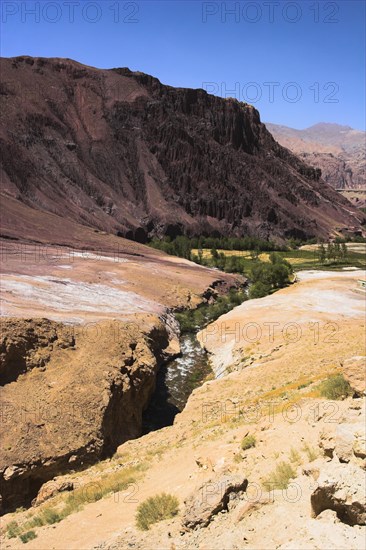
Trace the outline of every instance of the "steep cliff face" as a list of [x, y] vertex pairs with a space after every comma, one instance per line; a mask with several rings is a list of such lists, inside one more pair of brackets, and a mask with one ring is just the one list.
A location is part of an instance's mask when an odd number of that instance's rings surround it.
[[55, 213], [93, 227], [143, 241], [150, 235], [205, 234], [250, 234], [265, 237], [298, 237], [325, 236], [341, 227], [360, 228], [361, 214], [355, 212], [347, 201], [319, 179], [319, 172], [279, 145], [260, 121], [259, 113], [249, 105], [208, 95], [204, 90], [172, 88], [147, 75], [123, 69], [100, 70], [84, 66], [70, 60], [20, 57], [1, 60], [2, 85], [1, 94], [3, 121], [0, 137], [2, 157], [2, 191], [31, 207]]
[[2, 389], [1, 407], [2, 411], [1, 433], [2, 449], [0, 456], [0, 490], [4, 510], [10, 510], [30, 502], [36, 495], [41, 485], [58, 474], [81, 468], [113, 453], [120, 443], [140, 435], [143, 412], [155, 387], [156, 372], [172, 339], [166, 324], [153, 315], [145, 315], [144, 329], [137, 319], [124, 323], [119, 321], [101, 322], [92, 336], [81, 326], [66, 325], [45, 319], [33, 320], [9, 319], [2, 322], [2, 332], [0, 345], [1, 359], [6, 375], [1, 377]]

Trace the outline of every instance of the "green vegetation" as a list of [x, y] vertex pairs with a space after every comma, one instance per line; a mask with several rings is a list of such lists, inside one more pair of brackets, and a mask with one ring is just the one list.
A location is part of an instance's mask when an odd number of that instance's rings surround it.
[[19, 526], [17, 522], [13, 520], [14, 521], [9, 522], [9, 523], [6, 528], [8, 538], [13, 538], [18, 537], [21, 531]]
[[348, 254], [348, 250], [346, 244], [343, 242], [337, 242], [333, 243], [328, 243], [326, 248], [322, 243], [318, 246], [317, 253], [318, 259], [321, 264], [338, 262], [339, 263], [343, 263], [347, 260]]
[[149, 498], [140, 504], [137, 509], [136, 520], [136, 525], [141, 530], [148, 530], [150, 526], [160, 521], [174, 517], [178, 513], [179, 505], [178, 499], [175, 496], [165, 493], [160, 494]]
[[273, 252], [270, 255], [270, 263], [266, 262], [256, 261], [251, 270], [250, 276], [253, 283], [250, 289], [249, 294], [250, 298], [259, 298], [265, 296], [275, 290], [288, 285], [293, 271], [290, 263], [277, 253]]
[[150, 242], [149, 246], [165, 251], [169, 254], [178, 256], [193, 260], [192, 255], [192, 249], [198, 249], [197, 263], [201, 263], [202, 257], [200, 253], [203, 249], [208, 249], [214, 251], [218, 249], [227, 250], [237, 250], [242, 251], [251, 250], [255, 250], [260, 252], [278, 250], [285, 250], [286, 248], [273, 242], [248, 236], [239, 238], [233, 237], [221, 237], [217, 238], [209, 237], [190, 238], [183, 236], [179, 236], [172, 240], [168, 236], [161, 240], [154, 237]]
[[107, 495], [124, 490], [135, 483], [138, 477], [138, 473], [144, 470], [147, 467], [142, 463], [138, 465], [120, 469], [115, 472], [102, 476], [98, 481], [80, 487], [69, 493], [65, 500], [62, 494], [61, 503], [46, 506], [42, 507], [37, 514], [30, 514], [24, 523], [20, 525], [15, 521], [10, 522], [7, 527], [7, 534], [8, 538], [21, 537], [34, 528], [57, 523], [61, 521], [71, 514], [82, 509], [85, 504], [97, 501]]
[[250, 448], [255, 447], [256, 443], [256, 439], [255, 436], [249, 434], [242, 439], [241, 444], [241, 448], [242, 450], [246, 450]]
[[182, 333], [194, 332], [198, 329], [202, 328], [209, 323], [214, 321], [219, 317], [229, 311], [234, 307], [240, 304], [248, 298], [244, 291], [231, 289], [227, 295], [219, 296], [214, 304], [203, 304], [194, 310], [186, 310], [175, 314], [176, 318], [180, 324], [180, 328]]
[[309, 463], [310, 462], [314, 461], [319, 455], [319, 454], [318, 450], [313, 447], [310, 447], [308, 443], [306, 441], [303, 446], [303, 450], [307, 455]]
[[321, 396], [333, 400], [342, 400], [349, 396], [353, 393], [351, 388], [348, 382], [344, 378], [342, 374], [336, 374], [323, 381], [318, 387]]
[[279, 489], [286, 489], [288, 485], [290, 480], [296, 477], [296, 472], [292, 465], [288, 462], [283, 461], [278, 463], [275, 469], [268, 477], [263, 483], [263, 487], [268, 491]]
[[310, 250], [300, 249], [302, 250], [292, 250], [277, 253], [288, 261], [294, 269], [299, 270], [311, 269], [330, 270], [338, 270], [346, 266], [353, 266], [359, 268], [366, 268], [366, 256], [364, 253], [351, 250], [347, 247], [347, 252], [343, 252], [343, 258], [331, 258], [327, 257], [327, 247], [323, 244], [326, 255], [325, 259], [322, 259], [322, 254], [319, 250], [320, 244], [319, 246]]
[[24, 533], [19, 536], [20, 540], [24, 543], [26, 543], [31, 540], [33, 540], [38, 537], [37, 536], [34, 530], [31, 530]]
[[[217, 238], [205, 237], [188, 239], [188, 237], [180, 236], [173, 240], [166, 238], [162, 240], [155, 238], [148, 244], [153, 247], [162, 250], [168, 253], [189, 259], [197, 263], [210, 267], [215, 267], [223, 271], [236, 273], [249, 274], [254, 262], [271, 252], [276, 251], [279, 256], [286, 260], [297, 270], [306, 269], [339, 269], [345, 266], [354, 266], [360, 268], [366, 267], [366, 258], [364, 253], [351, 250], [347, 247], [345, 239], [336, 238], [334, 243], [320, 244], [310, 249], [298, 249], [302, 245], [316, 244], [316, 240], [303, 241], [289, 240], [286, 247], [272, 242], [251, 237], [233, 238]], [[348, 241], [359, 243], [366, 241], [363, 237], [356, 237]], [[259, 294], [263, 294], [263, 287], [259, 289]]]
[[300, 465], [302, 461], [301, 458], [300, 454], [295, 448], [291, 448], [290, 454], [289, 456], [290, 462], [296, 465]]

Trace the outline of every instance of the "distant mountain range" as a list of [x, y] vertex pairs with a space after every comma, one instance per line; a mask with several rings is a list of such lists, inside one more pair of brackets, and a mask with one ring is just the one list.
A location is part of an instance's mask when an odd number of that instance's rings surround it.
[[144, 242], [151, 236], [203, 235], [250, 236], [281, 239], [323, 237], [349, 232], [361, 232], [365, 217], [320, 177], [320, 172], [277, 143], [260, 119], [258, 111], [250, 105], [214, 96], [201, 89], [174, 88], [162, 84], [154, 77], [124, 68], [101, 70], [66, 59], [21, 57], [1, 59], [1, 120], [0, 137], [2, 209], [2, 235], [13, 238], [28, 237], [31, 230], [40, 237], [54, 229], [35, 222], [37, 218], [45, 220], [52, 214], [62, 219], [63, 233], [69, 231], [67, 219], [99, 230]]
[[319, 123], [303, 130], [299, 130], [276, 124], [266, 123], [268, 129], [279, 143], [299, 156], [307, 163], [322, 170], [322, 178], [328, 183], [337, 189], [355, 189], [366, 188], [366, 133], [349, 127], [331, 123]]

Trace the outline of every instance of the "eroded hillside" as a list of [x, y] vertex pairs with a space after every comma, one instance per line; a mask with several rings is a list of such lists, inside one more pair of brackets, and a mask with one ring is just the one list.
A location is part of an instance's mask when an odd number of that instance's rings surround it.
[[151, 76], [125, 69], [98, 70], [67, 59], [19, 57], [1, 60], [2, 86], [1, 90], [2, 120], [0, 139], [2, 162], [2, 193], [16, 201], [20, 210], [25, 205], [102, 230], [144, 241], [151, 235], [206, 234], [249, 234], [261, 237], [295, 238], [325, 237], [343, 230], [359, 231], [364, 216], [353, 209], [349, 203], [321, 180], [317, 171], [277, 143], [261, 122], [258, 111], [250, 105], [209, 95], [205, 91], [165, 86]]

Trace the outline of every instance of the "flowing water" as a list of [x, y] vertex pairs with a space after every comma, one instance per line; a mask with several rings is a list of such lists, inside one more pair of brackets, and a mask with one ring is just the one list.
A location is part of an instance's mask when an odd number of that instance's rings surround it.
[[144, 413], [143, 422], [143, 434], [156, 430], [173, 423], [175, 415], [182, 411], [193, 389], [202, 383], [204, 379], [211, 371], [208, 360], [207, 354], [201, 347], [196, 337], [196, 333], [186, 333], [181, 336], [180, 340], [181, 352], [180, 356], [173, 359], [159, 369], [157, 376], [156, 389], [148, 408]]
[[[169, 361], [159, 369], [156, 382], [156, 388], [149, 405], [143, 416], [143, 434], [147, 433], [164, 427], [173, 424], [175, 416], [183, 410], [190, 395], [195, 388], [201, 385], [207, 376], [212, 373], [207, 353], [200, 345], [197, 339], [198, 331], [214, 320], [210, 314], [210, 305], [201, 308], [202, 316], [199, 321], [191, 324], [189, 329], [194, 331], [181, 334], [180, 340], [181, 354], [177, 357]], [[238, 301], [231, 300], [227, 312], [238, 305]], [[242, 301], [247, 298], [249, 284], [243, 290]], [[219, 312], [218, 317], [224, 313]]]

